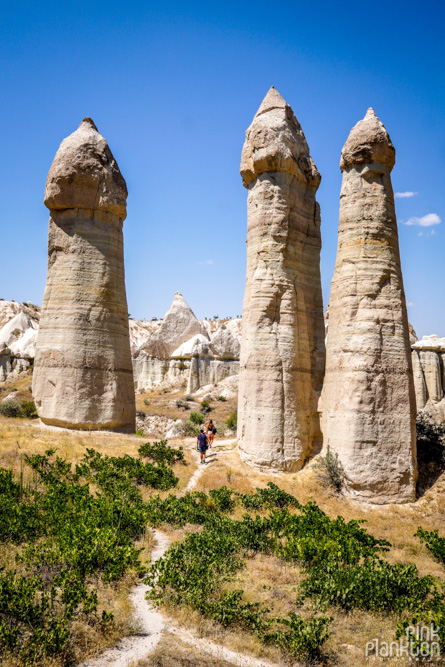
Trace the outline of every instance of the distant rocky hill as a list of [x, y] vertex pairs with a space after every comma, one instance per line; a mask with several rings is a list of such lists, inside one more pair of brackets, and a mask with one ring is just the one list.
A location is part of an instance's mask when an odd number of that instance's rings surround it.
[[[177, 292], [164, 318], [156, 321], [130, 320], [129, 324], [135, 387], [137, 391], [158, 387], [183, 385], [188, 393], [193, 393], [203, 386], [216, 384], [225, 378], [238, 375], [241, 331], [241, 319], [199, 321], [181, 293]], [[29, 368], [33, 362], [41, 308], [30, 303], [19, 303], [12, 301], [0, 301], [0, 382]], [[410, 335], [417, 404], [418, 410], [424, 410], [438, 421], [445, 421], [445, 339], [433, 334], [418, 341], [414, 330], [410, 324]]]
[[209, 321], [199, 321], [181, 293], [177, 292], [163, 320], [156, 323], [130, 322], [134, 377], [136, 390], [141, 390], [162, 385], [186, 384], [188, 393], [192, 393], [201, 387], [210, 384], [215, 384], [229, 376], [237, 375], [239, 371], [239, 360], [241, 325], [241, 320]]
[[[214, 384], [227, 377], [237, 375], [239, 370], [239, 360], [241, 320], [199, 321], [182, 295], [177, 291], [164, 319], [155, 321], [129, 320], [131, 348], [136, 391], [161, 386], [186, 385], [190, 394], [206, 384]], [[29, 303], [18, 303], [11, 301], [0, 301], [0, 382], [29, 368], [33, 361], [41, 308]]]

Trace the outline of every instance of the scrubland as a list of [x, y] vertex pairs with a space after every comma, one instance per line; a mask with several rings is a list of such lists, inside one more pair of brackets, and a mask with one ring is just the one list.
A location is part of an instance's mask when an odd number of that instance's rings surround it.
[[[14, 537], [14, 525], [3, 521], [0, 566], [18, 578], [40, 577], [43, 586], [36, 588], [36, 599], [48, 592], [50, 602], [66, 615], [67, 602], [50, 596], [51, 586], [63, 590], [68, 572], [79, 572], [78, 600], [60, 628], [69, 631], [68, 648], [47, 656], [35, 651], [28, 660], [16, 651], [2, 652], [1, 667], [38, 663], [50, 667], [77, 663], [116, 643], [120, 637], [138, 631], [132, 624], [129, 591], [142, 576], [153, 586], [151, 600], [168, 619], [169, 625], [154, 653], [138, 664], [165, 667], [233, 664], [224, 658], [215, 658], [175, 635], [175, 627], [234, 651], [278, 665], [317, 664], [344, 667], [368, 664], [409, 664], [405, 658], [364, 656], [367, 641], [391, 642], [404, 619], [439, 625], [445, 618], [442, 584], [445, 580], [441, 544], [415, 535], [419, 527], [445, 535], [445, 477], [437, 471], [434, 482], [414, 504], [382, 507], [355, 503], [321, 485], [313, 463], [297, 474], [264, 474], [242, 464], [235, 442], [223, 438], [219, 430], [207, 466], [198, 467], [194, 439], [180, 439], [167, 443], [175, 449], [183, 446], [183, 460], [163, 460], [166, 456], [141, 449], [148, 438], [102, 432], [77, 432], [45, 427], [33, 420], [0, 418], [0, 467], [11, 492], [4, 509], [15, 511], [10, 501], [14, 494], [45, 516], [45, 530]], [[110, 549], [88, 570], [80, 569], [67, 545], [82, 528], [83, 514], [76, 527], [75, 512], [62, 509], [60, 516], [74, 524], [66, 542], [56, 535], [46, 498], [60, 488], [75, 511], [79, 490], [87, 484], [89, 489], [88, 520], [96, 518], [99, 529], [103, 515]], [[166, 532], [172, 546], [153, 568], [148, 566], [152, 544], [151, 526]], [[178, 399], [176, 394], [157, 392], [157, 410], [165, 410]], [[234, 408], [229, 403], [212, 407], [211, 417], [223, 422]], [[15, 615], [8, 616], [3, 595], [0, 620], [7, 618], [0, 640], [4, 642]], [[19, 397], [29, 401], [29, 378], [15, 383]], [[183, 494], [195, 471], [201, 472], [192, 493]], [[29, 635], [33, 620], [28, 619], [20, 631]], [[104, 505], [96, 517], [96, 501], [102, 497]], [[152, 465], [166, 469], [153, 477]], [[131, 525], [121, 536], [122, 522]], [[116, 559], [120, 548], [126, 555]], [[45, 627], [46, 635], [55, 628]]]

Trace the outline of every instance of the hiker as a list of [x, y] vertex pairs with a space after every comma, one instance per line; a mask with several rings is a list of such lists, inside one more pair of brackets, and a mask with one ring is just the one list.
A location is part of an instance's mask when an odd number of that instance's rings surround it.
[[214, 437], [216, 433], [216, 428], [212, 420], [210, 418], [209, 422], [206, 427], [207, 431], [207, 435], [210, 448], [211, 448], [213, 443]]
[[200, 452], [201, 460], [201, 464], [205, 464], [206, 463], [205, 459], [206, 453], [208, 446], [207, 444], [208, 440], [206, 434], [205, 434], [203, 429], [201, 428], [197, 438], [197, 448]]

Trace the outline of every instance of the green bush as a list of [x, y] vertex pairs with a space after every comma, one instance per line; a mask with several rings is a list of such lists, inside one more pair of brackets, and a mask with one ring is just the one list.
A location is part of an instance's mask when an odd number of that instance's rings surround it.
[[139, 447], [138, 452], [140, 457], [149, 458], [153, 461], [161, 465], [172, 465], [178, 462], [184, 462], [184, 457], [183, 448], [176, 449], [168, 446], [167, 440], [161, 440], [163, 441], [153, 443], [153, 445], [147, 443]]
[[211, 413], [211, 407], [209, 402], [207, 401], [202, 401], [200, 405], [200, 410], [203, 415], [208, 414], [210, 411]]
[[221, 395], [217, 397], [217, 400], [220, 402], [226, 402], [227, 400], [225, 396]]
[[200, 413], [195, 411], [192, 411], [189, 418], [191, 423], [196, 425], [200, 425], [203, 424], [204, 420], [204, 416]]
[[427, 548], [433, 555], [438, 560], [445, 566], [445, 538], [439, 537], [438, 530], [430, 531], [425, 530], [419, 527], [416, 533], [416, 535], [420, 540]]
[[184, 398], [185, 401], [192, 402], [194, 401], [194, 397], [193, 396], [188, 394]]
[[276, 631], [265, 636], [265, 641], [276, 646], [282, 650], [284, 654], [294, 658], [305, 656], [311, 660], [319, 657], [322, 644], [328, 639], [331, 633], [328, 630], [328, 626], [333, 619], [330, 617], [314, 617], [308, 620], [304, 619], [293, 612], [290, 612], [286, 618], [278, 618], [275, 622], [287, 627], [288, 631]]
[[190, 437], [197, 436], [199, 432], [199, 426], [194, 424], [188, 420], [182, 420], [182, 421], [178, 428], [178, 432], [180, 436], [186, 437]]
[[190, 408], [187, 401], [181, 399], [177, 399], [179, 400], [176, 400], [176, 407], [179, 409], [189, 410]]
[[229, 427], [231, 431], [234, 431], [236, 428], [238, 417], [238, 413], [236, 412], [232, 412], [232, 413], [226, 422], [226, 425], [228, 429]]
[[325, 456], [319, 456], [315, 466], [318, 479], [323, 486], [331, 488], [337, 492], [340, 492], [343, 486], [345, 474], [343, 467], [337, 453], [331, 451], [328, 444]]
[[11, 400], [6, 401], [0, 405], [0, 414], [7, 417], [14, 418], [22, 416], [20, 404], [15, 400]]
[[21, 406], [21, 412], [23, 416], [29, 418], [33, 419], [38, 418], [38, 416], [36, 408], [34, 401], [30, 400], [32, 401], [26, 401], [22, 402]]

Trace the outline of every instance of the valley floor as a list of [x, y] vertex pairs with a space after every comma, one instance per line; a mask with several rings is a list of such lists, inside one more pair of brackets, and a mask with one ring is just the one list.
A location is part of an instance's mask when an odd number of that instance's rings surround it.
[[[311, 498], [331, 517], [342, 516], [347, 521], [353, 519], [366, 520], [366, 530], [375, 537], [387, 540], [393, 545], [383, 558], [391, 563], [414, 564], [421, 576], [430, 575], [444, 581], [443, 565], [437, 561], [414, 534], [419, 526], [427, 530], [438, 530], [440, 535], [445, 535], [445, 475], [441, 475], [416, 503], [411, 505], [378, 507], [361, 505], [334, 494], [320, 485], [312, 464], [297, 474], [262, 474], [242, 463], [234, 441], [218, 433], [206, 466], [199, 465], [194, 438], [174, 439], [168, 445], [184, 448], [186, 465], [177, 462], [173, 469], [180, 481], [176, 489], [159, 493], [164, 498], [170, 493], [182, 494], [191, 489], [207, 492], [225, 486], [241, 493], [253, 492], [256, 487], [264, 488], [270, 480], [305, 504]], [[288, 665], [276, 648], [266, 646], [247, 631], [225, 628], [190, 608], [163, 604], [155, 613], [165, 621], [159, 635], [146, 656], [137, 655], [133, 665], [167, 667], [218, 665]], [[146, 437], [100, 432], [77, 432], [44, 427], [34, 420], [10, 419], [0, 416], [0, 467], [12, 470], [17, 477], [30, 474], [23, 467], [24, 455], [41, 454], [52, 447], [60, 457], [78, 463], [89, 447], [109, 456], [136, 456], [139, 445], [147, 441]], [[332, 617], [331, 635], [324, 646], [322, 664], [343, 667], [368, 664], [380, 664], [381, 659], [365, 659], [365, 644], [375, 638], [391, 643], [400, 615], [387, 615], [357, 610], [347, 613], [330, 606], [326, 612]], [[302, 568], [273, 556], [257, 553], [245, 563], [228, 585], [229, 590], [243, 589], [246, 602], [260, 603], [282, 616], [294, 610], [297, 587], [303, 577]], [[116, 644], [121, 637], [137, 635], [139, 631], [134, 619], [131, 592], [137, 582], [137, 575], [127, 574], [120, 582], [100, 586], [100, 603], [115, 613], [115, 631], [106, 636], [80, 624], [76, 627], [77, 659], [78, 663], [98, 655], [108, 647]], [[164, 551], [170, 543], [181, 541], [194, 528], [190, 526], [178, 529], [163, 525], [155, 534], [150, 528], [139, 542], [142, 560], [149, 562], [161, 536]], [[168, 406], [176, 401], [179, 392], [150, 394], [158, 406], [157, 414], [168, 415]], [[18, 548], [2, 545], [0, 566], [13, 567]], [[226, 419], [234, 407], [231, 403], [217, 405], [219, 422]], [[1, 667], [10, 667], [21, 664], [5, 657], [0, 663]], [[153, 489], [142, 488], [144, 500], [156, 493]], [[388, 659], [385, 664], [410, 664], [402, 659]], [[236, 507], [232, 517], [241, 518], [244, 512]], [[136, 605], [149, 605], [144, 598], [139, 596]], [[27, 390], [25, 386], [18, 388], [25, 395]], [[215, 647], [221, 647], [220, 655], [215, 653]], [[301, 613], [309, 613], [311, 608], [307, 607]], [[34, 483], [31, 475], [25, 482]], [[173, 417], [179, 417], [176, 407]]]

